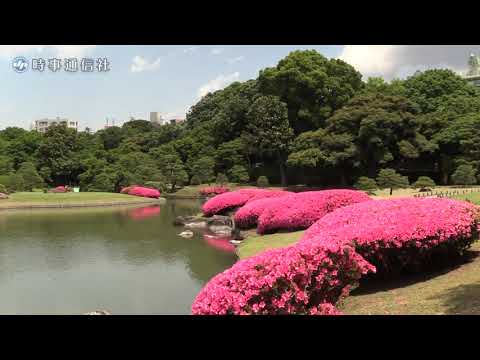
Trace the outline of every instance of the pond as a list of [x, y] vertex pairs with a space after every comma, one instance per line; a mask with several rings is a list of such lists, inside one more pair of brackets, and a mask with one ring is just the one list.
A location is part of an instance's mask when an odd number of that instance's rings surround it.
[[192, 301], [203, 286], [211, 277], [228, 268], [237, 260], [233, 247], [226, 238], [214, 238], [197, 230], [191, 239], [178, 236], [184, 227], [174, 227], [172, 223], [175, 217], [181, 215], [192, 215], [199, 212], [200, 202], [193, 200], [168, 200], [166, 204], [144, 207], [0, 211], [0, 314], [79, 314], [96, 310], [106, 310], [113, 314], [189, 314]]

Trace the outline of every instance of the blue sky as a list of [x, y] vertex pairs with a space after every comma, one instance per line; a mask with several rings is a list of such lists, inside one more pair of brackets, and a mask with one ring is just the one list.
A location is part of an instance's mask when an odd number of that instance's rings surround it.
[[[98, 129], [104, 126], [106, 117], [117, 119], [117, 124], [126, 121], [130, 117], [148, 119], [150, 111], [158, 111], [167, 117], [184, 116], [186, 111], [207, 91], [221, 88], [233, 81], [242, 81], [257, 77], [260, 69], [274, 65], [292, 50], [310, 48], [315, 49], [328, 57], [338, 56], [342, 48], [337, 46], [191, 46], [98, 46], [64, 49], [60, 46], [56, 47], [18, 47], [14, 49], [0, 49], [0, 75], [2, 83], [0, 90], [0, 129], [10, 126], [28, 127], [33, 120], [48, 117], [67, 117], [78, 121], [81, 131], [86, 127]], [[52, 72], [47, 69], [43, 72], [34, 72], [30, 69], [23, 73], [15, 73], [12, 68], [12, 59], [16, 56], [23, 56], [29, 60], [33, 58], [73, 57], [108, 58], [111, 68], [109, 72], [101, 73], [96, 71], [92, 73], [77, 72], [69, 74], [63, 70]]]
[[[78, 121], [80, 130], [89, 127], [95, 130], [103, 127], [106, 117], [115, 118], [119, 125], [131, 117], [148, 119], [150, 111], [158, 111], [166, 117], [183, 116], [190, 106], [197, 102], [201, 95], [224, 87], [233, 81], [243, 81], [257, 77], [259, 70], [276, 64], [292, 50], [303, 49], [315, 49], [327, 57], [338, 57], [350, 63], [365, 76], [382, 76], [386, 79], [408, 76], [418, 69], [422, 70], [433, 67], [445, 67], [460, 71], [465, 69], [470, 51], [480, 55], [480, 45], [437, 46], [409, 45], [358, 45], [264, 46], [217, 45], [207, 46], [147, 46], [5, 45], [0, 45], [0, 129], [10, 126], [29, 128], [31, 122], [36, 119], [59, 116]], [[16, 56], [23, 56], [29, 60], [33, 58], [71, 57], [80, 59], [86, 57], [95, 59], [107, 57], [111, 64], [111, 70], [106, 73], [66, 73], [63, 69], [55, 73], [50, 71], [17, 73], [12, 70], [12, 59]]]

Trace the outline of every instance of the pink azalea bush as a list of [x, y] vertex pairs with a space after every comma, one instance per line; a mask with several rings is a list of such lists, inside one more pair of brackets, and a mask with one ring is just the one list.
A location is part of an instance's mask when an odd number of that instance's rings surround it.
[[286, 192], [279, 193], [277, 196], [273, 196], [255, 200], [251, 199], [235, 213], [234, 218], [235, 224], [241, 228], [249, 228], [257, 226], [258, 217], [262, 214], [264, 210], [277, 201], [277, 198], [283, 196], [291, 194], [292, 193]]
[[397, 272], [407, 268], [417, 270], [424, 264], [428, 263], [438, 255], [452, 255], [461, 254], [478, 236], [478, 209], [472, 204], [458, 200], [434, 198], [406, 198], [390, 200], [380, 200], [360, 203], [338, 209], [320, 219], [304, 233], [300, 243], [333, 244], [352, 245], [355, 251], [377, 267], [378, 271], [386, 274], [393, 271]]
[[363, 274], [375, 269], [349, 247], [337, 245], [320, 246], [309, 243], [285, 248], [269, 250], [258, 255], [241, 260], [231, 268], [216, 276], [200, 291], [192, 306], [192, 314], [197, 315], [222, 315], [235, 314], [239, 315], [258, 314], [322, 314], [329, 315], [340, 314], [334, 305], [339, 299], [345, 297]]
[[192, 306], [192, 314], [320, 314], [335, 315], [340, 313], [334, 306], [345, 297], [362, 276], [368, 273], [388, 274], [394, 268], [401, 270], [411, 266], [418, 270], [418, 266], [429, 262], [435, 254], [460, 254], [478, 238], [479, 226], [479, 209], [471, 203], [448, 199], [408, 198], [391, 200], [364, 201], [337, 209], [324, 216], [308, 229], [298, 243], [290, 247], [270, 250], [238, 262], [231, 268], [216, 276], [200, 291]]
[[223, 186], [211, 186], [207, 187], [200, 189], [199, 193], [203, 196], [207, 196], [216, 195], [222, 194], [227, 192], [230, 191], [227, 187]]
[[129, 189], [127, 193], [130, 195], [152, 198], [159, 198], [161, 194], [158, 190], [154, 189], [137, 186], [134, 186]]
[[216, 214], [220, 214], [230, 209], [242, 206], [252, 199], [258, 199], [271, 196], [276, 196], [277, 191], [268, 190], [264, 189], [258, 189], [252, 188], [250, 189], [243, 189], [225, 193], [216, 196], [210, 199], [203, 205], [202, 210], [205, 216], [211, 216]]
[[357, 203], [372, 200], [367, 194], [361, 191], [351, 190], [325, 190], [323, 191], [312, 191], [299, 193], [288, 196], [278, 198], [268, 204], [258, 217], [258, 224], [257, 233], [262, 234], [269, 233], [280, 230], [285, 230], [292, 231], [306, 229], [319, 219], [328, 213], [338, 208]]

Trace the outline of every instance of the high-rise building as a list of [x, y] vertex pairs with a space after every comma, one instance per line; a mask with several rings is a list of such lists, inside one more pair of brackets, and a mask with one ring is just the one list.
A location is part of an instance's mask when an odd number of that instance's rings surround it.
[[163, 119], [159, 112], [150, 112], [150, 122], [161, 125], [163, 123]]
[[34, 121], [31, 126], [31, 130], [35, 130], [42, 133], [45, 133], [50, 126], [59, 125], [64, 125], [68, 128], [78, 130], [78, 122], [65, 118], [56, 117], [55, 119], [48, 119], [48, 118], [37, 120]]
[[469, 61], [468, 60], [469, 69], [467, 73], [464, 77], [467, 81], [475, 86], [480, 86], [480, 58], [474, 54], [470, 54]]

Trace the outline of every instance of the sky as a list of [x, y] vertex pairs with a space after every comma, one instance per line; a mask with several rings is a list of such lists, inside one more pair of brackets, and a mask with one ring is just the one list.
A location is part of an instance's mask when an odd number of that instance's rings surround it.
[[[148, 119], [151, 111], [159, 111], [165, 118], [184, 117], [189, 108], [208, 92], [221, 89], [235, 81], [245, 81], [257, 77], [260, 70], [266, 67], [274, 66], [292, 50], [314, 49], [329, 58], [339, 58], [351, 64], [366, 78], [370, 76], [381, 76], [388, 80], [407, 77], [416, 71], [431, 68], [449, 68], [458, 72], [466, 71], [469, 53], [480, 54], [480, 45], [322, 45], [302, 46], [188, 45], [169, 46], [73, 45], [0, 45], [0, 129], [15, 125], [28, 129], [33, 120], [44, 118], [65, 117], [79, 122], [79, 131], [88, 127], [94, 130], [102, 129], [107, 118], [116, 120], [116, 124], [120, 125], [132, 116], [137, 119]], [[110, 70], [105, 72], [66, 72], [63, 67], [55, 73], [46, 68], [43, 72], [31, 71], [32, 58], [52, 59], [77, 58], [108, 59]], [[31, 66], [23, 73], [13, 71], [12, 62], [16, 56], [24, 56]]]

